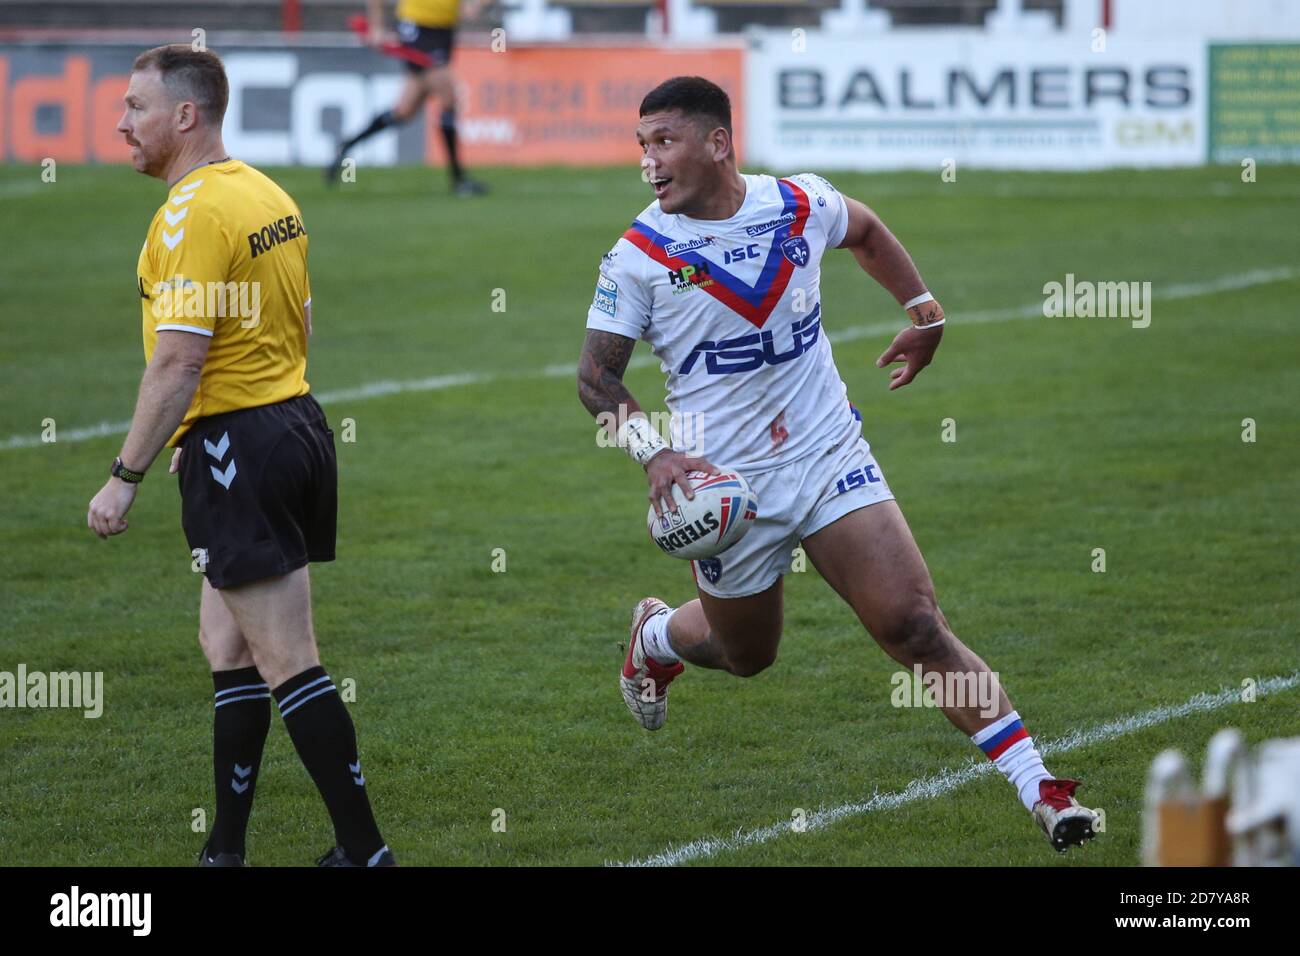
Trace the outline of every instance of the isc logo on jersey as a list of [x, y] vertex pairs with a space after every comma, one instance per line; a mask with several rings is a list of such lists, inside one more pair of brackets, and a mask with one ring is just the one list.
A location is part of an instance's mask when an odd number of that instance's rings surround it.
[[730, 547], [742, 538], [757, 517], [757, 498], [744, 477], [730, 469], [720, 468], [719, 474], [713, 475], [697, 471], [688, 472], [686, 476], [694, 493], [694, 499], [686, 499], [678, 485], [671, 486], [676, 509], [659, 516], [650, 507], [647, 517], [647, 529], [652, 539], [667, 554], [689, 560], [711, 558]]
[[793, 360], [811, 350], [818, 340], [820, 329], [820, 303], [809, 315], [791, 324], [792, 345], [785, 352], [777, 352], [772, 331], [766, 330], [719, 341], [703, 340], [695, 346], [677, 371], [682, 375], [688, 375], [696, 366], [700, 358], [704, 356], [704, 367], [708, 375], [730, 374], [754, 371], [766, 365], [776, 365]]

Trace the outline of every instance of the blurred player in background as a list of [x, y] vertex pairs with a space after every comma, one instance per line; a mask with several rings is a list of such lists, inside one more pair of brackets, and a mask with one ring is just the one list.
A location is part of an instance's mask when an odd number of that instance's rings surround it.
[[655, 431], [622, 380], [637, 339], [645, 339], [668, 373], [668, 406], [674, 415], [695, 420], [712, 458], [745, 475], [758, 498], [758, 517], [744, 538], [714, 558], [692, 562], [698, 598], [674, 609], [652, 596], [636, 603], [620, 685], [625, 702], [642, 728], [656, 730], [665, 722], [668, 685], [684, 670], [683, 661], [748, 678], [774, 663], [783, 627], [783, 579], [797, 544], [891, 658], [948, 688], [987, 687], [986, 693], [940, 695], [943, 713], [995, 763], [1058, 851], [1092, 837], [1096, 814], [1072, 798], [1077, 781], [1054, 779], [989, 667], [954, 635], [937, 604], [929, 571], [872, 453], [822, 330], [819, 265], [825, 252], [842, 247], [902, 305], [911, 322], [876, 361], [879, 368], [898, 361], [889, 388], [905, 387], [932, 359], [943, 335], [944, 315], [904, 248], [872, 210], [811, 173], [782, 178], [738, 173], [727, 94], [706, 78], [677, 76], [645, 95], [636, 132], [654, 200], [603, 258], [579, 369], [579, 396], [590, 413], [615, 424], [617, 442], [646, 470], [655, 512], [674, 511], [673, 484], [693, 498], [686, 473], [717, 470], [708, 460], [675, 450]]
[[[458, 136], [455, 79], [450, 66], [456, 28], [461, 12], [461, 0], [397, 0], [397, 39], [403, 47], [425, 54], [429, 62], [428, 67], [404, 58], [405, 80], [395, 107], [375, 115], [368, 126], [341, 144], [334, 160], [326, 169], [327, 183], [335, 180], [347, 155], [356, 145], [388, 128], [403, 124], [419, 115], [427, 98], [433, 97], [440, 109], [440, 129], [445, 145], [452, 188], [456, 195], [471, 196], [486, 192], [486, 186], [468, 176], [460, 160]], [[368, 0], [367, 43], [374, 48], [382, 47], [391, 38], [384, 28], [384, 0]], [[487, 0], [466, 0], [463, 13], [470, 18], [477, 16]]]
[[230, 91], [223, 65], [215, 54], [175, 44], [146, 51], [134, 63], [118, 128], [130, 146], [135, 170], [168, 182], [168, 198], [155, 214], [137, 264], [146, 365], [130, 430], [105, 486], [90, 503], [86, 522], [103, 539], [127, 530], [125, 516], [149, 467], [165, 444], [176, 448], [169, 471], [179, 473], [184, 533], [204, 575], [199, 613], [199, 640], [213, 672], [216, 820], [198, 861], [205, 866], [243, 866], [245, 837], [274, 697], [294, 746], [326, 803], [339, 844], [317, 862], [324, 866], [395, 866], [371, 812], [351, 717], [320, 662], [312, 622], [308, 562], [335, 560], [337, 473], [333, 436], [305, 378], [311, 307], [306, 232], [295, 201], [268, 177], [227, 154], [220, 133]]

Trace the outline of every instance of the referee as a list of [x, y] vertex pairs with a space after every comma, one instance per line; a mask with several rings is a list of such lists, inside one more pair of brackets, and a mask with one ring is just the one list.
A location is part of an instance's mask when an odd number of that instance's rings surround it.
[[[453, 193], [462, 196], [474, 196], [486, 192], [486, 186], [467, 175], [460, 160], [457, 130], [455, 81], [450, 66], [455, 31], [460, 15], [460, 0], [397, 0], [397, 38], [401, 44], [428, 55], [432, 65], [425, 67], [403, 60], [407, 73], [396, 104], [390, 109], [377, 114], [366, 128], [341, 144], [334, 160], [325, 170], [327, 184], [335, 180], [349, 151], [366, 139], [390, 127], [403, 124], [416, 116], [428, 97], [432, 96], [440, 106], [440, 129], [446, 149]], [[385, 42], [383, 0], [368, 0], [368, 25], [367, 44], [377, 48]], [[472, 18], [481, 10], [485, 0], [466, 0], [465, 15]]]
[[334, 560], [337, 480], [333, 434], [305, 379], [307, 341], [312, 327], [306, 232], [295, 201], [265, 175], [226, 154], [220, 133], [230, 87], [217, 55], [171, 44], [143, 52], [134, 63], [120, 123], [136, 170], [168, 182], [168, 198], [155, 215], [137, 264], [146, 365], [131, 426], [108, 481], [89, 504], [87, 525], [102, 538], [121, 533], [141, 480], [164, 444], [175, 448], [170, 471], [179, 472], [183, 527], [192, 554], [205, 573], [199, 612], [199, 639], [213, 673], [216, 818], [199, 865], [243, 866], [246, 832], [274, 697], [296, 750], [322, 795], [333, 823], [337, 845], [317, 862], [328, 867], [396, 865], [373, 819], [350, 717], [318, 657], [312, 622], [308, 562]]

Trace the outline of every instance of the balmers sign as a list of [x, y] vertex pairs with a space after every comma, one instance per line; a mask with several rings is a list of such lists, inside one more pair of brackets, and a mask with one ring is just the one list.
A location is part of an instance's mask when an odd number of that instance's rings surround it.
[[813, 33], [804, 44], [792, 43], [789, 33], [762, 34], [747, 60], [751, 159], [783, 169], [813, 167], [870, 169], [908, 167], [940, 169], [945, 163], [1002, 168], [1082, 168], [1121, 165], [1173, 165], [1201, 163], [1205, 154], [1204, 47], [1199, 41], [1111, 42], [1095, 53], [1090, 38], [994, 39], [976, 34], [917, 35], [899, 32], [877, 38], [835, 39]]

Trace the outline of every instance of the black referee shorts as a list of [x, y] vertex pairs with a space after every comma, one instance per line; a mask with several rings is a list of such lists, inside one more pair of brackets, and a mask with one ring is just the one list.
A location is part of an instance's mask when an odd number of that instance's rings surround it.
[[205, 574], [213, 588], [226, 588], [286, 574], [311, 562], [334, 561], [337, 505], [337, 467], [333, 434], [317, 401], [309, 394], [271, 405], [240, 410], [199, 419], [183, 438], [179, 471], [183, 529], [192, 552], [199, 548], [206, 556]]
[[[447, 66], [450, 62], [454, 40], [455, 29], [448, 27], [425, 27], [410, 21], [402, 20], [397, 22], [397, 31], [399, 39], [402, 44], [427, 54], [432, 62], [430, 69]], [[403, 64], [408, 71], [415, 73], [423, 72], [426, 68], [404, 60]]]

